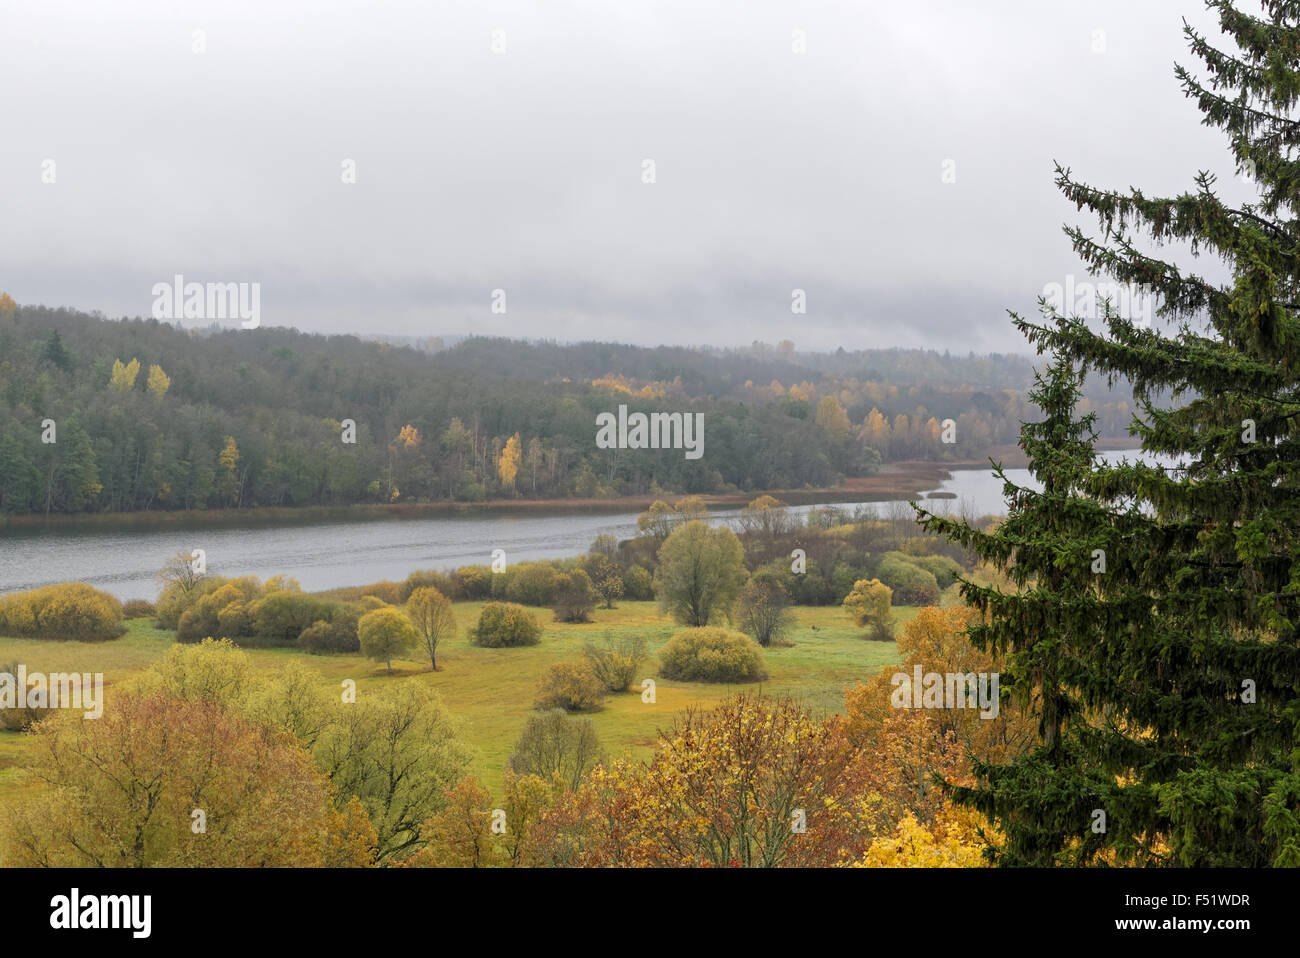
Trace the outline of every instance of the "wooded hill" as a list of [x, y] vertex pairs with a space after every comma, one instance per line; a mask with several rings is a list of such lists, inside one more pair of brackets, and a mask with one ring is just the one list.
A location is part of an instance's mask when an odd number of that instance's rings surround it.
[[[911, 349], [799, 354], [789, 342], [727, 350], [471, 338], [443, 350], [437, 340], [421, 340], [419, 348], [280, 328], [188, 330], [152, 319], [112, 320], [67, 309], [20, 306], [7, 297], [0, 299], [0, 510], [11, 513], [152, 510], [488, 499], [501, 497], [560, 498], [655, 492], [700, 493], [828, 486], [896, 459], [979, 460], [991, 445], [1013, 442], [1030, 409], [1024, 397], [1033, 363], [1022, 355], [954, 357]], [[595, 417], [621, 404], [630, 410], [704, 413], [704, 455], [691, 461], [675, 450], [598, 449]], [[1091, 398], [1103, 435], [1121, 435], [1129, 420], [1128, 404], [1099, 388]], [[957, 443], [939, 442], [940, 423], [955, 420]], [[355, 443], [344, 443], [341, 423], [355, 421]]]

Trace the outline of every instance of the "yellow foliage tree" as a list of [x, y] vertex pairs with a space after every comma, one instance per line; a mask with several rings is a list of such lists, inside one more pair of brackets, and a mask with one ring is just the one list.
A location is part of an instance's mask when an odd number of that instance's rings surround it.
[[136, 692], [119, 692], [96, 722], [65, 710], [38, 726], [25, 752], [30, 786], [0, 814], [0, 863], [13, 866], [174, 867], [317, 867], [349, 854], [329, 855], [340, 844], [330, 785], [304, 749], [289, 737], [261, 728], [211, 700], [177, 701], [160, 691]]
[[237, 467], [240, 457], [236, 442], [233, 436], [228, 436], [223, 449], [219, 456], [219, 461], [222, 467], [228, 472], [233, 474]]
[[893, 637], [891, 608], [892, 590], [877, 579], [855, 581], [853, 588], [843, 601], [843, 606], [853, 619], [856, 625], [871, 630], [873, 638], [888, 639]]
[[16, 304], [12, 297], [5, 291], [0, 294], [0, 317], [8, 318], [12, 316], [16, 309]]
[[503, 851], [494, 835], [493, 822], [495, 812], [491, 807], [491, 796], [476, 779], [468, 776], [452, 788], [447, 790], [445, 807], [421, 827], [421, 837], [427, 844], [405, 864], [414, 867], [450, 867], [473, 868], [491, 867], [503, 863]]
[[506, 443], [501, 453], [498, 465], [499, 476], [503, 484], [513, 488], [518, 471], [522, 455], [522, 447], [519, 434], [515, 433]]
[[882, 453], [888, 451], [890, 435], [890, 425], [887, 419], [877, 408], [873, 407], [865, 419], [861, 428], [861, 435], [866, 444]]
[[[890, 706], [891, 676], [898, 672], [910, 675], [918, 664], [926, 672], [953, 673], [1000, 673], [1004, 667], [1001, 659], [970, 644], [966, 631], [978, 618], [978, 612], [965, 605], [945, 608], [924, 607], [904, 626], [897, 646], [903, 658], [901, 664], [883, 669], [876, 677], [846, 693], [846, 711], [851, 721], [867, 735], [873, 735], [894, 709]], [[1017, 701], [1003, 701], [996, 717], [985, 719], [974, 709], [936, 709], [931, 716], [941, 732], [951, 734], [962, 749], [978, 759], [995, 763], [1007, 761], [1032, 747], [1037, 737], [1037, 722]]]
[[990, 866], [983, 853], [985, 843], [978, 832], [982, 829], [988, 834], [993, 831], [986, 820], [975, 810], [946, 805], [928, 826], [922, 824], [908, 811], [890, 836], [874, 841], [859, 867], [902, 867], [925, 868], [938, 867], [961, 868]]
[[110, 384], [112, 388], [125, 392], [133, 388], [140, 369], [138, 358], [133, 358], [130, 363], [125, 365], [120, 360], [115, 360], [111, 376]]
[[237, 471], [240, 456], [234, 436], [227, 436], [224, 447], [218, 457], [219, 463], [224, 472], [220, 481], [223, 495], [228, 499], [235, 499], [239, 490]]
[[418, 448], [421, 442], [421, 438], [417, 428], [410, 424], [408, 424], [402, 427], [398, 435], [394, 441], [394, 445], [399, 448], [413, 449]]
[[157, 399], [162, 399], [169, 389], [171, 380], [159, 365], [150, 365], [147, 381], [147, 388], [150, 394]]
[[819, 403], [816, 415], [815, 423], [835, 439], [845, 439], [851, 431], [851, 424], [848, 416], [844, 408], [834, 396], [826, 396]]

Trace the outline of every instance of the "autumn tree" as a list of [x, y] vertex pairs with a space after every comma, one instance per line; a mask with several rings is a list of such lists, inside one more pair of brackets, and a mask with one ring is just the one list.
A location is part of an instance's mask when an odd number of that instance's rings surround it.
[[166, 396], [171, 384], [171, 380], [159, 365], [153, 364], [149, 369], [147, 376], [147, 389], [150, 395], [159, 401]]
[[412, 679], [358, 695], [356, 703], [334, 706], [331, 720], [312, 749], [318, 763], [342, 796], [357, 796], [368, 813], [376, 831], [377, 858], [381, 863], [403, 857], [421, 846], [420, 826], [445, 806], [447, 789], [465, 775], [473, 752], [460, 738], [458, 728], [435, 691]]
[[871, 638], [882, 640], [893, 639], [893, 630], [891, 608], [892, 590], [877, 579], [857, 580], [842, 604], [856, 625], [867, 630]]
[[238, 505], [238, 493], [239, 489], [238, 468], [240, 456], [236, 442], [233, 436], [227, 436], [222, 450], [218, 456], [218, 463], [223, 473], [220, 482], [223, 498], [228, 502]]
[[594, 769], [579, 788], [558, 798], [541, 816], [527, 851], [528, 859], [535, 864], [760, 867], [783, 865], [806, 835], [833, 818], [846, 753], [830, 746], [833, 730], [792, 701], [740, 695], [711, 710], [688, 710], [662, 738], [655, 756], [643, 766], [619, 761]]
[[363, 615], [358, 622], [358, 633], [362, 654], [375, 661], [385, 661], [389, 675], [392, 673], [391, 658], [414, 651], [420, 640], [420, 636], [411, 621], [399, 608], [386, 606]]
[[438, 589], [430, 586], [415, 589], [411, 594], [406, 606], [407, 616], [413, 623], [419, 635], [420, 643], [428, 654], [434, 671], [438, 670], [436, 659], [437, 648], [440, 644], [454, 635], [457, 627], [451, 603]]
[[503, 775], [504, 802], [506, 817], [506, 830], [502, 844], [509, 861], [515, 865], [522, 860], [531, 832], [553, 800], [554, 790], [551, 783], [536, 775], [518, 775], [508, 768]]
[[[879, 737], [897, 709], [893, 700], [896, 687], [894, 677], [900, 673], [911, 678], [917, 665], [926, 673], [961, 675], [1004, 675], [1006, 660], [973, 645], [967, 632], [981, 620], [978, 612], [969, 605], [955, 605], [947, 608], [923, 607], [903, 627], [896, 641], [902, 661], [881, 670], [878, 675], [846, 693], [845, 709], [860, 740], [867, 743]], [[1023, 703], [999, 700], [995, 716], [974, 708], [929, 709], [925, 711], [936, 735], [948, 736], [969, 760], [998, 764], [1006, 763], [1030, 751], [1037, 742], [1037, 720]]]
[[661, 607], [677, 621], [690, 626], [705, 626], [719, 613], [727, 615], [746, 577], [743, 548], [736, 534], [726, 527], [710, 528], [704, 521], [693, 520], [675, 529], [660, 547], [655, 575], [655, 588]]
[[583, 558], [582, 567], [589, 577], [597, 593], [607, 609], [615, 608], [614, 602], [623, 596], [625, 587], [620, 566], [608, 553], [594, 552]]
[[638, 516], [637, 524], [639, 533], [648, 534], [661, 541], [665, 540], [676, 528], [687, 522], [698, 520], [707, 521], [707, 508], [699, 496], [688, 496], [671, 505], [661, 500], [656, 500], [647, 511]]
[[140, 369], [140, 364], [137, 358], [132, 358], [129, 364], [123, 364], [120, 359], [115, 360], [112, 370], [110, 383], [111, 387], [118, 391], [125, 392], [132, 390]]
[[505, 444], [498, 461], [498, 474], [503, 485], [513, 490], [515, 486], [515, 482], [520, 466], [522, 455], [522, 448], [519, 434], [515, 433]]
[[325, 864], [331, 829], [340, 826], [333, 811], [329, 784], [313, 765], [311, 758], [289, 735], [260, 728], [211, 699], [177, 700], [160, 691], [142, 693], [119, 690], [98, 721], [85, 721], [80, 714], [63, 712], [36, 728], [27, 757], [28, 786], [7, 808], [0, 825], [0, 844], [6, 864], [51, 867], [178, 867], [319, 866]]
[[788, 635], [794, 623], [789, 594], [776, 576], [769, 572], [759, 572], [754, 575], [738, 594], [732, 614], [732, 620], [739, 629], [752, 637], [763, 647]]
[[502, 843], [493, 832], [494, 811], [490, 795], [477, 779], [467, 776], [447, 791], [443, 807], [421, 827], [422, 848], [405, 863], [411, 866], [424, 867], [480, 868], [498, 866], [505, 858]]
[[848, 416], [843, 406], [834, 396], [825, 396], [818, 404], [815, 420], [818, 426], [824, 430], [836, 441], [846, 441], [850, 435], [852, 427]]

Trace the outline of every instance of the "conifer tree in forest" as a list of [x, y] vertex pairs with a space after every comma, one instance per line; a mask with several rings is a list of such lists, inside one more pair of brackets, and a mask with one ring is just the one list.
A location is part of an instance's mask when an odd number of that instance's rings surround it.
[[[1005, 766], [979, 765], [975, 787], [952, 789], [956, 798], [987, 813], [1008, 836], [998, 860], [1011, 865], [1113, 863], [1192, 866], [1300, 866], [1300, 270], [1300, 117], [1300, 1], [1265, 0], [1256, 16], [1224, 0], [1210, 0], [1223, 31], [1238, 49], [1225, 53], [1185, 24], [1190, 49], [1205, 64], [1205, 82], [1178, 66], [1176, 76], [1209, 125], [1224, 129], [1238, 168], [1250, 175], [1258, 201], [1234, 206], [1219, 197], [1212, 174], [1200, 172], [1192, 190], [1170, 199], [1087, 187], [1058, 165], [1056, 183], [1068, 199], [1098, 216], [1100, 235], [1067, 227], [1074, 248], [1093, 272], [1151, 288], [1162, 322], [1153, 328], [1121, 316], [1107, 303], [1100, 330], [1041, 301], [1043, 321], [1013, 320], [1038, 350], [1054, 357], [1033, 393], [1046, 418], [1024, 426], [1021, 439], [1042, 492], [1007, 485], [1011, 515], [991, 533], [923, 511], [922, 521], [1007, 571], [1015, 588], [983, 588], [964, 581], [963, 593], [986, 617], [971, 633], [973, 643], [1008, 655], [1002, 687], [1028, 700], [1039, 718], [1041, 740], [1032, 752]], [[1077, 386], [1088, 371], [1131, 382], [1138, 405], [1131, 430], [1146, 451], [1173, 465], [1125, 462], [1111, 467], [1093, 459], [1091, 417], [1076, 417]], [[1145, 252], [1142, 247], [1176, 242], [1223, 258], [1229, 279], [1219, 282]]]

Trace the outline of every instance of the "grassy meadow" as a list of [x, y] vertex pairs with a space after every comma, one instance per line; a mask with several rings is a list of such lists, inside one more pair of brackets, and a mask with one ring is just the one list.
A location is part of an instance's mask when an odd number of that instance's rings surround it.
[[[453, 605], [459, 628], [457, 636], [439, 648], [439, 672], [432, 672], [427, 660], [394, 660], [392, 677], [381, 663], [374, 663], [358, 654], [309, 655], [296, 649], [247, 649], [256, 666], [272, 670], [295, 656], [322, 675], [323, 684], [337, 691], [344, 679], [355, 679], [359, 695], [388, 682], [412, 676], [436, 689], [463, 726], [464, 737], [478, 750], [475, 771], [490, 790], [500, 795], [501, 777], [513, 745], [533, 711], [537, 684], [549, 664], [579, 658], [585, 641], [598, 639], [605, 633], [644, 637], [649, 655], [631, 691], [607, 697], [602, 710], [589, 713], [608, 756], [648, 757], [661, 729], [671, 726], [675, 714], [692, 705], [707, 706], [743, 690], [794, 696], [822, 715], [842, 709], [843, 691], [899, 660], [896, 644], [865, 639], [840, 606], [794, 608], [795, 626], [785, 644], [764, 649], [767, 681], [752, 685], [675, 682], [658, 677], [657, 651], [680, 627], [661, 614], [654, 602], [619, 602], [617, 609], [596, 609], [589, 624], [552, 623], [550, 609], [532, 609], [546, 627], [539, 646], [493, 649], [470, 646], [466, 630], [476, 622], [484, 602], [458, 602]], [[175, 640], [173, 632], [154, 628], [151, 619], [130, 619], [126, 636], [98, 643], [0, 637], [0, 663], [23, 662], [31, 672], [87, 671], [104, 673], [107, 699], [112, 697], [112, 685], [138, 673], [163, 656]], [[22, 733], [0, 731], [0, 799], [21, 785], [18, 763], [27, 744]], [[643, 703], [639, 684], [642, 676], [656, 681], [656, 703]], [[896, 631], [917, 612], [916, 607], [899, 606], [893, 610]]]

